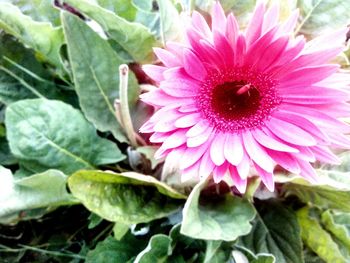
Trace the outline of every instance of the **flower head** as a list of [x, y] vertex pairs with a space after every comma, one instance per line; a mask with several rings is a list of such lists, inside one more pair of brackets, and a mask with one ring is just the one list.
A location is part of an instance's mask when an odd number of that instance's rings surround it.
[[159, 88], [142, 95], [143, 101], [157, 107], [157, 112], [142, 126], [141, 131], [151, 133], [150, 142], [161, 144], [156, 157], [168, 157], [179, 161], [183, 178], [203, 178], [212, 175], [215, 182], [223, 180], [232, 182], [240, 192], [244, 192], [247, 184], [247, 177], [253, 172], [260, 176], [263, 182], [269, 190], [274, 191], [274, 168], [278, 165], [293, 173], [298, 174], [312, 182], [317, 181], [317, 176], [311, 164], [317, 160], [329, 163], [338, 163], [338, 158], [330, 151], [330, 147], [350, 147], [350, 142], [344, 134], [349, 131], [349, 127], [337, 118], [346, 116], [349, 112], [348, 104], [349, 94], [346, 90], [348, 83], [348, 76], [339, 72], [339, 66], [328, 62], [343, 50], [346, 29], [313, 40], [307, 43], [303, 36], [294, 37], [293, 32], [298, 16], [297, 10], [283, 23], [278, 22], [278, 6], [273, 6], [265, 12], [265, 6], [261, 1], [256, 7], [250, 23], [245, 31], [240, 31], [234, 15], [230, 14], [226, 17], [220, 4], [216, 3], [213, 8], [211, 28], [199, 13], [193, 12], [190, 25], [186, 28], [186, 43], [167, 43], [166, 49], [154, 48], [155, 53], [164, 66], [148, 65], [144, 66], [144, 71], [159, 84]]

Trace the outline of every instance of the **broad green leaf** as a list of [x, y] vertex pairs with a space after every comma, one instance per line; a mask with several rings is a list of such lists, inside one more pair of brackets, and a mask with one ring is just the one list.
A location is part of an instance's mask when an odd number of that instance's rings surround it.
[[113, 12], [129, 21], [134, 21], [138, 10], [134, 5], [132, 0], [97, 0], [97, 1], [100, 6]]
[[[299, 179], [292, 182], [293, 183], [288, 183], [283, 186], [286, 196], [292, 195], [296, 195], [299, 199], [305, 203], [310, 203], [315, 206], [326, 209], [337, 209], [346, 212], [350, 212], [350, 190], [339, 189], [331, 186], [333, 184], [340, 183], [328, 181], [331, 184], [327, 185], [312, 185], [304, 181]], [[339, 177], [333, 177], [333, 179], [340, 178]], [[344, 188], [348, 187], [344, 184]]]
[[252, 263], [278, 263], [274, 255], [267, 253], [261, 253], [255, 254], [247, 248], [235, 245], [236, 250], [233, 251], [232, 254], [235, 263], [247, 262]]
[[230, 257], [230, 253], [232, 249], [230, 245], [228, 244], [224, 244], [224, 242], [220, 241], [214, 241], [208, 240], [206, 243], [205, 257], [204, 258], [203, 263], [216, 263], [227, 262], [228, 258]]
[[[126, 140], [121, 127], [116, 118], [113, 104], [115, 99], [119, 97], [119, 65], [123, 63], [107, 42], [101, 38], [80, 19], [68, 13], [62, 13], [62, 21], [67, 42], [69, 57], [72, 68], [76, 90], [78, 94], [80, 104], [83, 111], [88, 120], [92, 122], [100, 131], [111, 131], [116, 139], [122, 141]], [[129, 97], [134, 103], [138, 96], [138, 85], [135, 77], [130, 71], [129, 78]]]
[[296, 216], [294, 212], [276, 201], [271, 200], [260, 203], [256, 205], [258, 210], [256, 219], [252, 230], [248, 235], [241, 238], [240, 241], [245, 247], [255, 253], [268, 253], [274, 255], [276, 258], [276, 262], [281, 263], [287, 263], [291, 262], [295, 263], [299, 263], [303, 262], [302, 255], [302, 247], [300, 234], [300, 230]]
[[206, 186], [205, 180], [194, 187], [185, 205], [183, 212], [183, 222], [181, 228], [181, 233], [190, 237], [208, 240], [234, 241], [237, 237], [248, 234], [252, 228], [250, 222], [255, 216], [255, 212], [253, 206], [248, 201], [230, 194], [224, 196], [220, 199], [210, 200], [205, 200], [205, 202], [200, 202], [200, 191]]
[[95, 249], [90, 251], [87, 255], [86, 263], [114, 263], [118, 262], [123, 263], [129, 262], [129, 260], [133, 258], [143, 249], [145, 245], [143, 241], [137, 240], [134, 236], [128, 235], [120, 241], [117, 240], [112, 237], [109, 237], [103, 241], [98, 243]]
[[301, 235], [303, 240], [305, 244], [321, 258], [327, 262], [332, 263], [334, 262], [345, 263], [347, 262], [341, 253], [338, 246], [333, 240], [331, 236], [328, 232], [324, 230], [317, 219], [313, 218], [309, 215], [309, 207], [305, 207], [297, 211], [297, 216], [298, 220], [301, 230]]
[[94, 171], [78, 171], [70, 177], [68, 182], [72, 194], [82, 202], [89, 210], [110, 221], [129, 225], [133, 224], [149, 222], [155, 219], [165, 217], [181, 207], [184, 196], [162, 183], [156, 180], [154, 177], [133, 173], [116, 174], [112, 172]]
[[130, 22], [99, 6], [83, 0], [66, 0], [66, 2], [70, 4], [100, 24], [102, 27], [110, 36], [114, 40], [125, 50], [132, 56], [135, 61], [140, 62], [152, 61], [152, 47], [157, 46], [156, 40], [152, 33], [147, 28], [141, 24], [133, 22]]
[[74, 91], [65, 85], [56, 84], [49, 70], [45, 69], [44, 65], [38, 62], [33, 51], [33, 50], [24, 47], [21, 43], [17, 41], [11, 36], [7, 34], [0, 34], [0, 102], [8, 105], [9, 104], [19, 100], [32, 98], [43, 97], [61, 100], [73, 105], [77, 105], [77, 97]]
[[62, 66], [60, 58], [59, 51], [63, 43], [63, 36], [62, 29], [58, 27], [54, 28], [50, 23], [44, 22], [37, 22], [28, 16], [24, 15], [17, 7], [9, 3], [0, 3], [0, 27], [8, 33], [13, 35], [26, 45], [32, 48], [38, 52], [48, 61], [58, 68]]
[[149, 243], [145, 249], [139, 254], [138, 255], [135, 260], [134, 263], [153, 263], [155, 262], [160, 263], [164, 263], [169, 262], [168, 259], [172, 252], [171, 242], [171, 238], [163, 234], [156, 234], [158, 235], [154, 235], [150, 240]]
[[[298, 2], [298, 7], [300, 11], [302, 17], [302, 21], [297, 30], [298, 32], [312, 36], [315, 36], [324, 33], [333, 31], [342, 27], [345, 28], [349, 22], [349, 18], [350, 2], [341, 0], [302, 0]], [[345, 41], [345, 35], [344, 38]]]
[[12, 165], [17, 163], [17, 161], [16, 159], [11, 152], [7, 141], [5, 137], [1, 137], [0, 135], [0, 165]]
[[58, 169], [68, 174], [84, 168], [91, 169], [99, 165], [113, 163], [123, 160], [124, 158], [117, 146], [110, 141], [98, 137], [94, 128], [91, 124], [87, 122], [79, 111], [64, 103], [59, 101], [52, 101], [44, 99], [34, 99], [30, 100], [24, 100], [14, 103], [7, 107], [5, 121], [7, 129], [7, 135], [12, 153], [20, 160], [43, 170], [51, 168]]
[[61, 172], [56, 170], [49, 170], [43, 173], [17, 180], [15, 180], [10, 170], [4, 168], [0, 165], [0, 178], [1, 182], [0, 187], [0, 223], [10, 223], [19, 220], [27, 214], [30, 210], [43, 209], [49, 211], [54, 207], [57, 207], [63, 205], [69, 205], [78, 203], [78, 201], [71, 195], [67, 192], [66, 187], [67, 176]]
[[139, 9], [147, 11], [151, 11], [152, 7], [152, 1], [146, 0], [132, 0], [133, 2]]
[[130, 228], [130, 226], [125, 224], [119, 223], [118, 222], [114, 224], [113, 230], [114, 238], [118, 240], [121, 240], [129, 230]]
[[52, 1], [42, 0], [4, 0], [10, 2], [20, 8], [22, 12], [37, 21], [48, 22], [50, 22], [55, 25], [59, 26], [60, 24], [59, 14], [59, 10], [55, 8], [54, 9], [54, 5]]
[[326, 229], [332, 234], [335, 240], [338, 244], [340, 248], [340, 250], [346, 258], [347, 257], [350, 261], [350, 213], [343, 213], [333, 212], [329, 210], [328, 210], [322, 213], [322, 215], [321, 220], [325, 228]]
[[160, 16], [161, 36], [163, 43], [163, 45], [165, 45], [167, 41], [176, 41], [180, 42], [182, 39], [184, 34], [182, 25], [180, 21], [181, 21], [179, 14], [177, 10], [171, 1], [172, 0], [157, 0], [159, 7]]

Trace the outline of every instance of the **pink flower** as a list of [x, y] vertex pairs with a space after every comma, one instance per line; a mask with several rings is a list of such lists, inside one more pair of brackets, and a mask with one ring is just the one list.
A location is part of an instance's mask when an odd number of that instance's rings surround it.
[[167, 43], [166, 49], [154, 48], [155, 53], [164, 66], [144, 65], [145, 72], [159, 84], [159, 88], [142, 95], [143, 101], [156, 107], [157, 111], [141, 128], [142, 132], [151, 133], [150, 142], [162, 144], [156, 154], [158, 158], [166, 156], [179, 161], [183, 179], [213, 176], [214, 182], [229, 181], [242, 193], [246, 190], [248, 176], [257, 173], [270, 191], [274, 190], [274, 168], [278, 165], [292, 173], [298, 174], [311, 182], [317, 182], [317, 176], [311, 164], [317, 160], [328, 163], [339, 163], [338, 158], [330, 151], [330, 147], [350, 148], [350, 140], [343, 134], [350, 131], [349, 126], [337, 119], [348, 115], [350, 110], [348, 106], [349, 94], [346, 90], [349, 83], [349, 76], [339, 72], [339, 66], [328, 62], [342, 51], [346, 32], [346, 28], [326, 36], [315, 39], [307, 43], [303, 36], [294, 37], [293, 33], [298, 17], [297, 10], [283, 23], [278, 23], [279, 11], [278, 6], [273, 6], [265, 12], [265, 5], [261, 2], [257, 5], [250, 23], [244, 32], [240, 31], [234, 15], [230, 14], [226, 17], [221, 6], [218, 2], [213, 6], [211, 28], [199, 13], [193, 11], [191, 23], [186, 29], [187, 43]]

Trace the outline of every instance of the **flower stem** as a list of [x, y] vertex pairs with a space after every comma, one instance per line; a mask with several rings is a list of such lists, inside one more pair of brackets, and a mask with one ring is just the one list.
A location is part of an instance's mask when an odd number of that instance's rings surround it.
[[137, 147], [138, 146], [135, 135], [129, 109], [128, 100], [128, 73], [129, 69], [127, 65], [126, 64], [122, 64], [119, 68], [120, 82], [119, 86], [120, 104], [120, 113], [121, 123], [122, 121], [127, 136], [130, 142], [130, 143], [133, 147]]

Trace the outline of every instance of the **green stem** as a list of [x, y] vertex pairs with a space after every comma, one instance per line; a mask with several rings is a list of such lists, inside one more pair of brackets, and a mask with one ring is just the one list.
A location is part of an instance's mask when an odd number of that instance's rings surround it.
[[120, 116], [127, 136], [130, 142], [133, 147], [137, 147], [138, 145], [136, 139], [134, 130], [130, 114], [128, 102], [128, 73], [129, 69], [127, 65], [126, 64], [122, 64], [119, 68], [120, 80], [119, 90], [120, 100]]
[[311, 15], [314, 11], [320, 4], [323, 0], [319, 0], [307, 14], [303, 20], [300, 24], [295, 31], [295, 33], [293, 34], [297, 35], [302, 28], [306, 22], [310, 17]]

